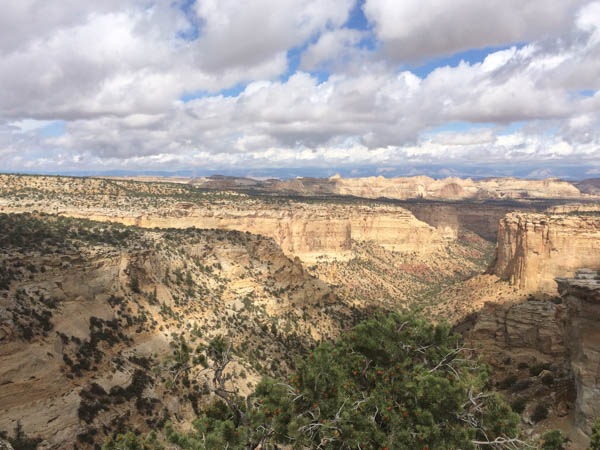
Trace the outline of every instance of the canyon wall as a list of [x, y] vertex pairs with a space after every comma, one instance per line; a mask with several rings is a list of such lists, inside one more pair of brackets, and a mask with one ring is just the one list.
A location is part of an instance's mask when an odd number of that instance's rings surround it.
[[[589, 269], [576, 270], [574, 278], [556, 278], [561, 300], [556, 302], [531, 300], [521, 303], [487, 303], [480, 312], [473, 328], [468, 334], [468, 341], [487, 362], [491, 364], [502, 377], [515, 376], [517, 386], [509, 392], [514, 398], [526, 398], [531, 409], [538, 401], [552, 407], [554, 412], [560, 415], [565, 415], [564, 402], [570, 402], [576, 425], [589, 434], [594, 421], [600, 414], [600, 273]], [[553, 375], [554, 383], [542, 383], [543, 374]], [[532, 374], [529, 369], [538, 366], [546, 372], [537, 371]]]
[[408, 210], [396, 205], [360, 201], [352, 202], [322, 199], [301, 201], [286, 198], [258, 197], [230, 191], [202, 192], [192, 186], [175, 183], [150, 183], [127, 180], [38, 176], [0, 175], [0, 211], [12, 213], [36, 211], [78, 218], [115, 222], [147, 228], [189, 228], [236, 230], [272, 237], [288, 256], [296, 256], [311, 262], [321, 255], [343, 259], [349, 257], [353, 241], [371, 241], [392, 251], [430, 253], [437, 252], [451, 236], [443, 236], [433, 227], [419, 220]]
[[[287, 256], [298, 256], [305, 261], [312, 261], [321, 256], [343, 259], [350, 257], [352, 241], [371, 241], [391, 251], [433, 253], [443, 248], [446, 239], [433, 227], [417, 219], [407, 210], [397, 207], [390, 207], [350, 205], [296, 205], [280, 208], [267, 208], [255, 205], [254, 210], [235, 207], [222, 207], [218, 208], [202, 207], [188, 203], [178, 203], [169, 208], [145, 213], [133, 210], [113, 210], [109, 208], [73, 208], [63, 207], [46, 211], [69, 217], [112, 222], [148, 228], [188, 228], [234, 230], [262, 235], [274, 239]], [[0, 208], [2, 212], [24, 212], [21, 208]]]
[[571, 370], [577, 391], [575, 410], [577, 423], [589, 433], [596, 418], [600, 417], [600, 272], [587, 270], [579, 270], [573, 278], [557, 278], [559, 291], [568, 311], [568, 319], [566, 341], [569, 349]]
[[515, 212], [505, 216], [499, 223], [496, 258], [491, 268], [493, 273], [521, 289], [534, 293], [556, 294], [557, 289], [553, 278], [563, 276], [572, 276], [577, 268], [582, 267], [600, 268], [600, 215], [554, 214], [538, 214]]
[[511, 204], [494, 204], [490, 202], [482, 203], [477, 202], [469, 203], [454, 203], [432, 202], [420, 203], [406, 202], [401, 205], [412, 212], [418, 220], [425, 222], [434, 227], [443, 235], [449, 238], [456, 238], [461, 230], [469, 230], [489, 241], [496, 242], [498, 229], [498, 223], [505, 215], [518, 209], [522, 210], [528, 206]]

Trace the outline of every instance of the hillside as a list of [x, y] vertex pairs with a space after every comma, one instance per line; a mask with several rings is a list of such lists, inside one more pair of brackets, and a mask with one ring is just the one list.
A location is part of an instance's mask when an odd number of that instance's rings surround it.
[[[450, 204], [412, 203], [408, 205], [422, 220], [417, 219], [408, 209], [390, 203], [348, 198], [295, 198], [271, 196], [258, 196], [229, 191], [203, 191], [183, 184], [62, 177], [33, 177], [12, 175], [0, 176], [0, 211], [17, 212], [34, 210], [150, 228], [159, 227], [232, 229], [271, 237], [289, 257], [297, 257], [312, 274], [330, 284], [339, 297], [360, 308], [379, 306], [389, 309], [406, 308], [424, 308], [431, 314], [449, 314], [448, 319], [456, 318], [480, 305], [482, 301], [500, 298], [508, 289], [489, 277], [481, 277], [475, 282], [464, 283], [473, 276], [483, 273], [489, 264], [493, 250], [493, 244], [479, 236], [493, 236], [497, 229], [497, 220], [516, 205]], [[469, 302], [460, 301], [458, 293], [465, 298], [472, 298]]]
[[[49, 448], [63, 448], [69, 442], [77, 441], [79, 446], [103, 441], [106, 435], [124, 428], [147, 429], [160, 426], [167, 419], [184, 426], [193, 419], [205, 395], [201, 350], [214, 338], [222, 335], [234, 343], [235, 364], [230, 369], [231, 382], [243, 390], [250, 389], [263, 373], [285, 375], [294, 365], [293, 357], [322, 338], [334, 336], [361, 317], [361, 312], [338, 301], [325, 283], [308, 275], [299, 263], [288, 259], [271, 239], [239, 232], [212, 230], [167, 230], [153, 231], [48, 215], [1, 215], [0, 256], [0, 386], [0, 430], [11, 433], [19, 423], [26, 434], [43, 438]], [[193, 372], [181, 370], [187, 359], [195, 361]]]

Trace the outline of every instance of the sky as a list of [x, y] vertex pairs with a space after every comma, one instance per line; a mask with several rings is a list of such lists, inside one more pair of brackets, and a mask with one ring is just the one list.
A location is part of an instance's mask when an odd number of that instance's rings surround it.
[[96, 3], [77, 0], [18, 0], [3, 3], [0, 22], [0, 171], [75, 174], [157, 174], [265, 176], [396, 176], [425, 174], [432, 176], [500, 176], [584, 178], [600, 177], [600, 1], [568, 0], [105, 0]]

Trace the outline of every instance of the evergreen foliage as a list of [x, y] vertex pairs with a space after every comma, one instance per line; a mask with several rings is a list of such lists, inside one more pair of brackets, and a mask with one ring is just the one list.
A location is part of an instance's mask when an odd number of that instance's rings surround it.
[[600, 418], [598, 418], [595, 422], [593, 426], [592, 431], [590, 443], [590, 450], [600, 450]]
[[[487, 369], [469, 357], [463, 349], [459, 337], [452, 335], [447, 325], [435, 326], [412, 317], [393, 314], [365, 321], [335, 342], [323, 342], [308, 357], [298, 361], [296, 373], [284, 382], [265, 378], [246, 400], [217, 386], [212, 391], [220, 398], [204, 408], [201, 415], [194, 421], [194, 431], [185, 433], [178, 432], [171, 424], [166, 424], [165, 435], [169, 443], [183, 449], [240, 449], [273, 448], [277, 445], [286, 445], [292, 448], [367, 449], [501, 448], [506, 445], [517, 443], [519, 417], [489, 387]], [[206, 349], [217, 379], [224, 373], [224, 367], [229, 359], [227, 342], [219, 337]], [[105, 449], [126, 448], [156, 448], [145, 439], [122, 436], [105, 444]], [[123, 446], [129, 439], [134, 442], [131, 447]]]
[[567, 441], [563, 433], [559, 430], [553, 430], [546, 433], [542, 436], [541, 449], [546, 450], [564, 450], [564, 445]]

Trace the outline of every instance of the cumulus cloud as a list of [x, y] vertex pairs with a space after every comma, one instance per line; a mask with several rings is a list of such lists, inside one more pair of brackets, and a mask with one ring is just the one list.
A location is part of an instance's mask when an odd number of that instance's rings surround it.
[[[66, 1], [50, 7], [47, 2], [31, 0], [10, 4], [0, 19], [0, 152], [6, 170], [117, 168], [175, 170], [183, 168], [371, 166], [385, 168], [411, 163], [478, 162], [591, 161], [600, 157], [600, 2], [576, 0], [513, 2], [461, 0], [455, 2], [367, 0], [362, 8], [373, 29], [358, 30], [345, 27], [354, 0], [283, 0], [275, 3], [265, 0], [201, 0], [185, 11], [181, 2], [169, 0], [108, 0], [97, 7], [91, 2]], [[442, 66], [423, 77], [400, 68], [405, 61], [449, 54], [461, 50], [523, 41], [527, 43], [490, 53], [483, 61]], [[54, 120], [65, 120], [65, 135], [51, 136], [41, 131]], [[300, 69], [287, 77], [290, 50], [300, 53]], [[441, 126], [454, 123], [483, 124], [470, 129], [438, 132]], [[240, 94], [226, 96], [218, 93], [243, 81]], [[205, 92], [192, 101], [179, 100], [185, 92]], [[519, 130], [502, 131], [513, 122], [527, 123]], [[327, 69], [325, 81], [310, 72]], [[375, 36], [378, 41], [369, 46], [360, 45]]]
[[374, 24], [377, 36], [383, 43], [388, 54], [399, 61], [422, 60], [431, 57], [448, 55], [469, 49], [508, 45], [523, 41], [538, 40], [566, 32], [572, 23], [578, 8], [587, 2], [583, 0], [531, 0], [524, 2], [520, 0], [457, 0], [450, 2], [431, 0], [366, 0], [363, 8], [366, 15]]
[[[184, 14], [177, 2], [162, 0], [152, 1], [131, 0], [123, 2], [108, 1], [95, 10], [90, 2], [69, 2], [53, 3], [31, 0], [10, 5], [0, 21], [1, 34], [14, 30], [15, 34], [3, 41], [1, 47], [3, 63], [0, 67], [0, 115], [5, 117], [62, 118], [67, 119], [114, 114], [122, 116], [135, 113], [157, 113], [163, 111], [185, 92], [214, 91], [230, 87], [240, 82], [277, 77], [287, 70], [287, 50], [331, 27], [338, 27], [345, 21], [352, 4], [351, 0], [303, 1], [295, 0], [246, 2], [204, 0], [195, 4], [195, 17]], [[190, 41], [180, 37], [195, 26], [194, 18], [198, 21], [198, 38]], [[48, 23], [42, 20], [48, 11]], [[24, 25], [29, 17], [33, 21]]]
[[204, 0], [196, 3], [196, 11], [201, 22], [200, 35], [197, 51], [200, 65], [208, 70], [220, 72], [235, 67], [250, 67], [284, 55], [289, 49], [302, 44], [311, 37], [330, 28], [339, 28], [347, 19], [353, 0], [281, 0], [274, 2], [267, 0]]
[[354, 62], [361, 54], [357, 50], [355, 46], [367, 37], [367, 33], [363, 31], [352, 29], [337, 29], [322, 34], [316, 42], [308, 47], [302, 57], [301, 66], [303, 70], [313, 71], [318, 69], [329, 63], [339, 62], [344, 63]]

